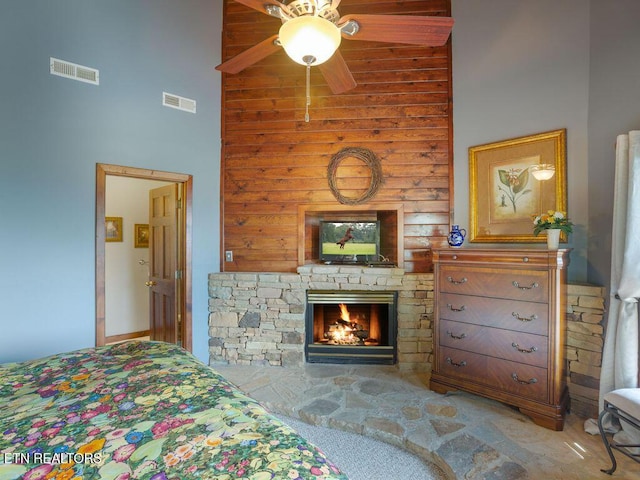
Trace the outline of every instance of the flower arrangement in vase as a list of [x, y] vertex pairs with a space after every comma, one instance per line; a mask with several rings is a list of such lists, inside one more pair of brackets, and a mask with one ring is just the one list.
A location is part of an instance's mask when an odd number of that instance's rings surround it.
[[533, 232], [535, 236], [545, 230], [547, 234], [547, 240], [549, 248], [557, 249], [559, 236], [562, 231], [566, 234], [572, 233], [573, 224], [568, 218], [565, 212], [550, 210], [545, 213], [533, 217], [533, 221], [534, 227]]

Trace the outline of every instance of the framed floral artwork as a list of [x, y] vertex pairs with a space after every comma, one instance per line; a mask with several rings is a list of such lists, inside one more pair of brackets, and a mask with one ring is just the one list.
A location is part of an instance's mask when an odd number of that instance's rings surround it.
[[105, 242], [122, 242], [122, 217], [105, 217]]
[[[516, 138], [469, 148], [470, 208], [469, 242], [500, 243], [516, 242], [525, 243], [546, 242], [545, 236], [534, 236], [533, 231], [533, 217], [549, 210], [566, 211], [566, 128], [523, 137]], [[532, 173], [542, 164], [554, 169], [553, 177], [545, 180], [537, 180]]]

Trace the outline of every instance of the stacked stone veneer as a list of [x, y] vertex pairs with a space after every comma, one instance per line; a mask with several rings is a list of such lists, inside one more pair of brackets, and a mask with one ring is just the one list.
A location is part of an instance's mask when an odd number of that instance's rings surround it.
[[571, 412], [589, 418], [597, 417], [598, 411], [599, 382], [601, 369], [602, 353], [604, 343], [605, 299], [606, 289], [602, 287], [570, 284], [568, 288], [567, 311], [567, 332], [566, 351], [568, 382], [571, 401]]
[[[211, 364], [228, 364], [294, 366], [304, 364], [304, 342], [306, 290], [398, 290], [398, 367], [402, 370], [430, 372], [433, 347], [432, 329], [433, 309], [433, 274], [406, 274], [403, 269], [313, 265], [299, 268], [297, 273], [214, 273], [209, 275], [209, 348]], [[597, 417], [599, 383], [603, 343], [603, 324], [605, 308], [605, 288], [583, 285], [569, 285], [567, 307], [567, 340], [566, 344], [567, 374], [572, 412], [585, 417]]]
[[398, 365], [400, 369], [429, 372], [431, 368], [430, 357], [433, 346], [431, 322], [433, 314], [433, 274], [406, 274], [401, 268], [372, 268], [366, 267], [313, 265], [299, 267], [297, 273], [217, 273], [209, 275], [209, 347], [211, 364], [221, 363], [290, 366], [301, 365], [304, 361], [305, 315], [306, 291], [310, 289], [316, 290], [373, 291], [398, 291], [397, 317], [398, 327], [397, 343]]

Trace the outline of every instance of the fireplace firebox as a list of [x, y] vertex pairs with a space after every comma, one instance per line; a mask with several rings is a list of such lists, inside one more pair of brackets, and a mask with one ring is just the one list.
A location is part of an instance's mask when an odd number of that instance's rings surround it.
[[307, 290], [305, 350], [306, 361], [310, 363], [391, 364], [395, 364], [397, 355], [397, 291], [325, 291]]

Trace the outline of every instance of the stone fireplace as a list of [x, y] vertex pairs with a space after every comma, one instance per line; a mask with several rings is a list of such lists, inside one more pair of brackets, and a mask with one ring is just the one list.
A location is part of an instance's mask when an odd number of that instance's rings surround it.
[[[364, 318], [365, 312], [354, 305], [363, 303], [368, 314], [374, 311], [383, 322], [380, 334], [373, 332], [370, 323], [367, 329], [371, 331], [363, 341], [364, 345], [352, 345], [338, 351], [349, 351], [351, 362], [364, 353], [369, 357], [364, 363], [369, 363], [373, 360], [396, 365], [401, 370], [429, 372], [431, 368], [432, 337], [431, 320], [433, 309], [433, 273], [407, 273], [401, 268], [312, 264], [298, 267], [297, 273], [212, 273], [209, 277], [209, 342], [210, 364], [224, 364], [297, 366], [309, 362], [315, 362], [325, 354], [320, 337], [324, 337], [324, 331], [318, 334], [315, 342], [313, 329], [307, 326], [307, 314], [317, 308], [317, 296], [308, 302], [307, 293], [341, 293], [350, 303], [346, 305], [353, 310], [354, 316]], [[365, 301], [353, 300], [356, 293], [374, 296]], [[325, 306], [333, 304], [337, 310], [340, 300], [324, 298]], [[334, 353], [324, 358], [344, 363], [344, 359]], [[309, 337], [311, 346], [311, 357], [305, 354], [305, 342]], [[373, 345], [374, 336], [380, 345]]]
[[305, 334], [305, 360], [310, 363], [396, 364], [396, 348], [397, 332], [396, 309], [397, 291], [326, 291], [308, 290], [306, 297]]

